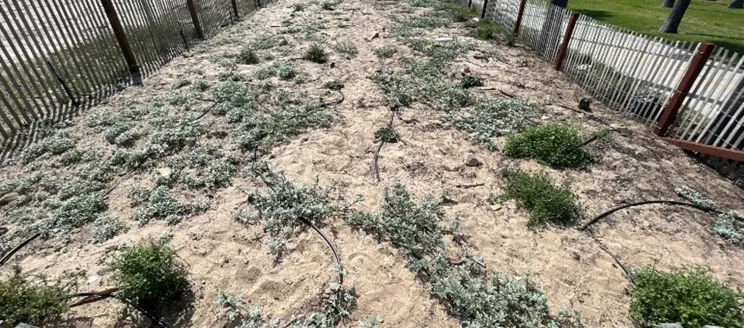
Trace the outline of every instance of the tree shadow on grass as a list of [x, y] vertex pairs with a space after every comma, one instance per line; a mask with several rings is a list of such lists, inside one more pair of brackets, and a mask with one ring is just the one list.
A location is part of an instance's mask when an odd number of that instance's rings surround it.
[[600, 10], [593, 10], [577, 9], [572, 10], [591, 17], [594, 19], [602, 21], [608, 18], [614, 17], [614, 16], [611, 12]]

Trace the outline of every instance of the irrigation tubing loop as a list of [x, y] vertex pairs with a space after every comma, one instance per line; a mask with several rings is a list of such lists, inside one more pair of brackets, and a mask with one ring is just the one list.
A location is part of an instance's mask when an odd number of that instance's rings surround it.
[[[169, 328], [168, 326], [159, 320], [153, 315], [134, 302], [128, 299], [121, 297], [117, 295], [97, 293], [95, 292], [83, 292], [72, 295], [72, 297], [85, 297], [96, 296], [101, 298], [99, 299], [110, 298], [117, 299], [123, 303], [132, 307], [138, 311], [149, 319], [157, 326], [161, 328]], [[76, 304], [72, 307], [77, 306]], [[87, 304], [86, 302], [82, 304]], [[81, 303], [77, 305], [82, 305]]]
[[41, 236], [41, 232], [37, 232], [37, 233], [33, 235], [18, 245], [3, 256], [0, 260], [0, 267], [1, 267], [9, 260], [11, 256], [24, 247], [32, 241]]
[[703, 206], [697, 204], [679, 201], [669, 200], [650, 200], [648, 201], [644, 201], [627, 204], [616, 207], [597, 216], [579, 228], [580, 231], [584, 231], [591, 225], [597, 222], [602, 219], [607, 217], [616, 212], [623, 209], [638, 206], [652, 204], [657, 204], [674, 205], [690, 207], [705, 212], [711, 212], [720, 214], [720, 211]]

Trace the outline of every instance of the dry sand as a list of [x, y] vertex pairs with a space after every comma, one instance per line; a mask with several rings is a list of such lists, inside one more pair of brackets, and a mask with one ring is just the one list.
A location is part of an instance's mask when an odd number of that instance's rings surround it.
[[[332, 128], [312, 131], [272, 150], [269, 163], [297, 184], [311, 184], [318, 178], [321, 185], [335, 184], [338, 192], [349, 197], [359, 194], [365, 198], [357, 208], [376, 212], [381, 202], [381, 189], [400, 182], [417, 196], [435, 195], [445, 191], [457, 204], [446, 207], [449, 216], [461, 218], [473, 248], [482, 256], [489, 268], [517, 275], [530, 273], [540, 281], [555, 312], [564, 307], [579, 310], [591, 327], [628, 327], [631, 323], [628, 317], [628, 282], [619, 266], [598, 246], [600, 241], [630, 267], [658, 262], [660, 266], [690, 264], [710, 266], [715, 276], [732, 285], [744, 288], [744, 250], [725, 243], [711, 231], [713, 216], [681, 208], [650, 206], [622, 211], [593, 226], [588, 233], [559, 228], [526, 229], [527, 214], [508, 202], [498, 211], [493, 211], [486, 200], [490, 194], [502, 191], [498, 170], [513, 164], [530, 171], [545, 170], [559, 182], [569, 182], [588, 218], [621, 203], [652, 199], [676, 199], [673, 189], [686, 184], [729, 208], [742, 210], [744, 192], [675, 148], [655, 138], [644, 126], [617, 116], [597, 104], [594, 113], [619, 130], [612, 142], [597, 144], [602, 159], [585, 171], [559, 171], [543, 168], [533, 161], [509, 159], [470, 142], [466, 133], [441, 127], [438, 112], [419, 103], [402, 111], [402, 117], [419, 121], [409, 125], [396, 118], [395, 127], [404, 142], [384, 145], [380, 159], [381, 184], [376, 183], [371, 168], [375, 149], [374, 132], [390, 118], [381, 90], [367, 77], [378, 67], [398, 65], [400, 57], [410, 52], [384, 32], [395, 6], [376, 6], [370, 1], [345, 0], [334, 12], [322, 11], [318, 5], [310, 5], [305, 11], [292, 14], [291, 5], [300, 1], [282, 0], [256, 12], [253, 16], [201, 45], [192, 56], [176, 59], [146, 81], [143, 88], [130, 88], [90, 112], [110, 110], [128, 99], [145, 99], [169, 93], [174, 80], [189, 70], [200, 68], [210, 73], [222, 69], [208, 60], [210, 55], [227, 51], [235, 52], [257, 36], [277, 33], [281, 22], [295, 14], [293, 23], [318, 22], [328, 26], [319, 32], [330, 44], [347, 40], [356, 44], [360, 54], [350, 59], [339, 53], [330, 54], [336, 68], [296, 61], [298, 69], [320, 83], [334, 78], [344, 83], [345, 101], [337, 107], [341, 118]], [[280, 265], [273, 265], [261, 225], [246, 227], [232, 220], [233, 213], [256, 183], [237, 177], [232, 186], [214, 193], [211, 210], [173, 227], [158, 221], [139, 228], [134, 222], [130, 231], [100, 245], [88, 244], [85, 230], [73, 237], [73, 244], [61, 252], [49, 245], [26, 248], [13, 260], [28, 272], [57, 278], [64, 270], [85, 269], [87, 277], [103, 275], [92, 283], [83, 282], [82, 290], [98, 290], [112, 285], [98, 260], [110, 246], [173, 233], [172, 245], [188, 266], [196, 301], [178, 326], [215, 327], [226, 325], [225, 311], [214, 305], [214, 299], [223, 289], [243, 294], [249, 306], [261, 307], [270, 319], [311, 312], [320, 295], [335, 278], [331, 270], [333, 263], [326, 245], [310, 231], [289, 243], [290, 253]], [[352, 313], [353, 322], [376, 314], [383, 318], [385, 327], [459, 327], [405, 266], [405, 261], [395, 250], [351, 229], [338, 219], [328, 228], [352, 274], [347, 284], [359, 293], [358, 308]], [[587, 133], [605, 126], [558, 105], [573, 107], [581, 91], [524, 48], [474, 40], [479, 50], [498, 57], [487, 62], [468, 55], [455, 61], [454, 73], [467, 68], [475, 75], [484, 78], [486, 86], [546, 105], [543, 122], [580, 122]], [[106, 300], [74, 309], [77, 327], [112, 327], [121, 305]], [[126, 218], [132, 215], [125, 193], [129, 186], [151, 179], [151, 171], [132, 176], [112, 193], [109, 211]], [[373, 48], [392, 44], [400, 50], [394, 58], [381, 60], [374, 56]], [[429, 31], [428, 36], [451, 33], [468, 40], [465, 27]], [[466, 167], [463, 159], [471, 151], [484, 163], [481, 167]], [[297, 45], [297, 56], [310, 42], [286, 36]], [[4, 180], [18, 172], [16, 167], [3, 169]], [[476, 183], [486, 185], [467, 189], [455, 186]], [[248, 73], [256, 68], [239, 66], [238, 70]], [[371, 41], [365, 40], [377, 31], [381, 36]], [[482, 90], [498, 97], [498, 90]]]

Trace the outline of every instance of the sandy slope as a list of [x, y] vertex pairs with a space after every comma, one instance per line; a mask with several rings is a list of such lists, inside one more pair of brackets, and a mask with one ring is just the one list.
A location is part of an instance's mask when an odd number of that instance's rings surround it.
[[[656, 138], [640, 125], [620, 118], [597, 105], [596, 114], [620, 130], [612, 143], [598, 144], [601, 161], [585, 171], [557, 171], [543, 168], [531, 161], [511, 160], [477, 146], [462, 132], [442, 128], [437, 112], [419, 103], [403, 110], [402, 117], [419, 121], [409, 125], [396, 118], [395, 125], [404, 142], [383, 146], [379, 165], [383, 183], [377, 184], [371, 171], [374, 149], [374, 132], [389, 119], [389, 111], [380, 90], [368, 76], [382, 66], [400, 65], [399, 59], [411, 52], [384, 33], [394, 6], [375, 6], [369, 1], [345, 0], [334, 12], [322, 11], [318, 5], [311, 5], [303, 12], [292, 13], [291, 6], [296, 0], [276, 2], [199, 47], [192, 56], [177, 59], [145, 82], [145, 87], [129, 89], [90, 112], [112, 110], [127, 99], [144, 99], [168, 93], [176, 78], [198, 68], [213, 74], [224, 69], [208, 60], [211, 54], [237, 50], [256, 37], [277, 32], [282, 21], [291, 17], [294, 23], [319, 22], [327, 27], [319, 32], [329, 45], [344, 40], [355, 42], [360, 54], [350, 59], [339, 53], [331, 53], [334, 68], [296, 60], [297, 70], [309, 74], [316, 85], [333, 78], [344, 82], [345, 100], [338, 108], [341, 120], [330, 129], [312, 131], [272, 151], [269, 162], [297, 184], [309, 184], [318, 178], [322, 186], [334, 184], [339, 194], [349, 197], [359, 194], [365, 198], [357, 208], [372, 211], [379, 209], [382, 188], [400, 182], [417, 196], [434, 195], [444, 191], [458, 203], [447, 207], [448, 215], [462, 219], [473, 246], [490, 268], [517, 275], [530, 272], [541, 282], [555, 311], [567, 306], [581, 311], [591, 327], [628, 327], [628, 282], [611, 258], [598, 247], [599, 240], [628, 266], [658, 263], [662, 266], [686, 264], [709, 265], [719, 279], [744, 288], [744, 250], [726, 244], [711, 232], [712, 217], [685, 209], [653, 206], [621, 212], [593, 227], [588, 235], [573, 229], [548, 228], [535, 231], [526, 228], [527, 215], [508, 202], [498, 211], [493, 211], [486, 200], [490, 193], [500, 193], [499, 169], [514, 164], [531, 171], [546, 170], [558, 181], [570, 183], [588, 217], [626, 201], [675, 197], [673, 188], [687, 184], [724, 205], [741, 209], [744, 192]], [[243, 294], [249, 305], [262, 307], [268, 316], [274, 318], [312, 311], [318, 297], [333, 280], [331, 255], [317, 235], [307, 232], [289, 244], [291, 252], [281, 264], [274, 265], [265, 245], [261, 226], [245, 227], [231, 218], [255, 182], [236, 177], [232, 186], [211, 196], [212, 210], [173, 227], [157, 221], [140, 228], [133, 224], [129, 232], [98, 246], [86, 243], [86, 231], [74, 237], [74, 246], [60, 252], [47, 245], [23, 250], [16, 261], [31, 273], [58, 276], [65, 270], [84, 268], [88, 277], [103, 273], [102, 278], [82, 286], [87, 291], [111, 286], [98, 259], [112, 245], [173, 233], [172, 244], [189, 267], [195, 296], [194, 306], [180, 321], [184, 326], [217, 327], [225, 324], [224, 312], [212, 302], [223, 289]], [[353, 321], [379, 314], [387, 327], [454, 327], [459, 326], [417, 281], [395, 250], [349, 228], [339, 219], [329, 229], [353, 275], [348, 280], [360, 296]], [[498, 60], [483, 61], [473, 58], [473, 52], [457, 60], [453, 72], [465, 69], [485, 79], [486, 89], [493, 88], [546, 105], [543, 120], [580, 122], [587, 132], [604, 126], [557, 105], [573, 106], [581, 91], [523, 48], [477, 41], [478, 51], [494, 54]], [[78, 327], [112, 327], [119, 305], [106, 301], [77, 308], [75, 312]], [[152, 172], [142, 172], [125, 181], [111, 196], [110, 210], [125, 218], [132, 214], [125, 195], [129, 186], [151, 180]], [[379, 60], [371, 50], [382, 45], [395, 45], [400, 52], [392, 59]], [[468, 40], [465, 27], [430, 31], [427, 35], [454, 34]], [[471, 151], [484, 162], [480, 168], [465, 167], [464, 158]], [[296, 57], [310, 42], [287, 36], [296, 46]], [[6, 179], [18, 171], [11, 167], [1, 172]], [[459, 188], [455, 185], [485, 183], [475, 188]], [[238, 70], [249, 74], [255, 67], [239, 66]], [[216, 120], [213, 127], [218, 130], [223, 123]], [[376, 31], [380, 37], [367, 41]], [[84, 141], [85, 129], [77, 131]], [[496, 96], [497, 90], [483, 90]]]

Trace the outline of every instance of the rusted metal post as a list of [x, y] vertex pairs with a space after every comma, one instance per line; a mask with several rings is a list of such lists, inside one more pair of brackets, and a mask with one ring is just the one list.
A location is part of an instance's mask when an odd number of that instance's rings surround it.
[[514, 28], [513, 33], [514, 36], [517, 36], [519, 31], [524, 12], [526, 5], [526, 0], [521, 0], [520, 3]]
[[488, 5], [488, 0], [484, 0], [483, 5], [481, 16], [481, 19], [484, 19], [485, 17]]
[[101, 0], [105, 13], [108, 19], [121, 50], [131, 74], [133, 85], [142, 85], [142, 78], [140, 69], [137, 63], [131, 47], [129, 43], [119, 17], [113, 4], [112, 0]]
[[559, 72], [562, 68], [568, 47], [570, 41], [572, 37], [576, 23], [581, 14], [574, 12], [571, 16], [569, 20], [563, 40], [557, 54], [555, 68]]
[[204, 35], [201, 24], [199, 18], [194, 0], [186, 0], [188, 9], [194, 25], [195, 31], [197, 38], [202, 39], [204, 39]]
[[681, 107], [696, 79], [704, 68], [705, 64], [713, 52], [715, 45], [710, 43], [702, 43], [690, 63], [685, 74], [679, 84], [668, 104], [662, 114], [655, 132], [658, 136], [664, 136], [674, 121]]
[[239, 12], [237, 2], [237, 0], [231, 0], [231, 2], [234, 14], [235, 20], [238, 20], [239, 18]]

